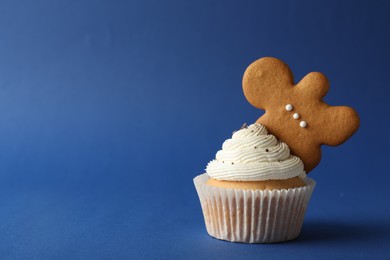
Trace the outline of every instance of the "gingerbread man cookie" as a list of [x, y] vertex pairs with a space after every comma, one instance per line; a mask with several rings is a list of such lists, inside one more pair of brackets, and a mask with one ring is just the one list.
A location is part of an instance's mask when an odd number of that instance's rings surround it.
[[327, 78], [322, 74], [318, 72], [312, 72], [306, 75], [298, 84], [294, 84], [293, 74], [287, 65], [281, 61], [275, 58], [266, 57], [253, 62], [246, 70], [243, 77], [243, 88], [246, 99], [254, 106], [265, 111], [264, 115], [260, 117], [257, 121], [267, 127], [268, 131], [275, 136], [289, 145], [291, 153], [301, 158], [305, 166], [305, 172], [309, 172], [321, 161], [321, 145], [325, 145], [336, 146], [344, 142], [355, 133], [359, 126], [359, 118], [356, 112], [352, 108], [344, 106], [331, 106], [325, 103], [322, 99], [328, 93], [329, 85]]

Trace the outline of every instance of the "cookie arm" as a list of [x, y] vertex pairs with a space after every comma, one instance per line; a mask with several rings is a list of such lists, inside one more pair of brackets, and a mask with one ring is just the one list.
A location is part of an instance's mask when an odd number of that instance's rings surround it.
[[326, 76], [323, 74], [319, 72], [312, 72], [308, 74], [296, 85], [296, 87], [292, 90], [302, 97], [309, 99], [322, 101], [322, 99], [327, 93], [329, 89], [329, 82]]

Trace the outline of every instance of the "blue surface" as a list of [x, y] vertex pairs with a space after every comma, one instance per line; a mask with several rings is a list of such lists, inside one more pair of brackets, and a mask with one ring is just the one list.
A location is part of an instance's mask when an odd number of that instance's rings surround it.
[[[390, 49], [389, 4], [384, 1], [235, 1], [36, 1], [1, 1], [0, 22], [0, 259], [314, 259], [390, 259], [389, 149], [390, 145], [389, 71]], [[355, 136], [340, 148], [323, 148], [323, 162], [309, 175], [318, 182], [309, 206], [301, 236], [293, 242], [268, 245], [246, 245], [219, 241], [207, 235], [192, 178], [201, 173], [225, 139], [245, 122], [254, 122], [262, 112], [250, 106], [242, 95], [241, 82], [243, 71], [253, 60], [265, 56], [276, 56], [289, 64], [298, 80], [311, 71], [321, 71], [330, 78], [331, 88], [326, 100], [333, 105], [349, 105], [357, 109], [361, 117], [361, 128]]]

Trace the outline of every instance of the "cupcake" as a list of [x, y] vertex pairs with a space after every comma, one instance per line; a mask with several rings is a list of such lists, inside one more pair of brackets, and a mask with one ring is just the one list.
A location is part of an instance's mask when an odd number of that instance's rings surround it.
[[209, 162], [204, 173], [194, 178], [194, 183], [200, 200], [207, 231], [211, 237], [234, 242], [255, 243], [269, 243], [286, 241], [296, 238], [300, 233], [306, 210], [316, 182], [306, 176], [321, 161], [321, 145], [337, 146], [343, 143], [356, 132], [359, 126], [359, 117], [352, 108], [344, 106], [331, 106], [322, 101], [329, 88], [328, 80], [322, 73], [311, 72], [295, 85], [292, 73], [288, 66], [278, 59], [267, 57], [253, 62], [244, 73], [243, 82], [244, 95], [250, 104], [266, 111], [255, 123], [248, 126], [244, 125], [239, 131], [233, 133], [232, 137], [224, 142], [221, 150], [216, 153], [215, 159]]
[[290, 154], [289, 146], [283, 142], [278, 141], [276, 137], [268, 133], [266, 128], [260, 124], [253, 124], [234, 133], [232, 137], [224, 142], [221, 150], [217, 152], [216, 158], [207, 164], [206, 173], [196, 177], [194, 181], [201, 203], [207, 231], [210, 235], [216, 238], [235, 242], [258, 243], [267, 243], [291, 240], [299, 235], [307, 205], [315, 185], [314, 181], [306, 177], [302, 161], [297, 157]]

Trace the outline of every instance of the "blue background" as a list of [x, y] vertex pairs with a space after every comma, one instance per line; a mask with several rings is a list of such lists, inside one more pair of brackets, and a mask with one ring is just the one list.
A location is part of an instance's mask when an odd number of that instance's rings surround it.
[[[384, 1], [44, 1], [10, 1], [0, 1], [0, 259], [7, 259], [267, 259], [284, 258], [311, 259], [381, 259], [390, 258], [390, 173], [389, 168], [390, 126], [389, 87], [390, 35], [390, 6]], [[192, 181], [193, 177], [202, 173], [225, 139], [245, 122], [252, 123], [263, 113], [248, 104], [241, 90], [241, 81], [244, 70], [252, 61], [264, 56], [276, 56], [289, 64], [297, 80], [312, 71], [320, 71], [329, 77], [332, 86], [325, 100], [334, 105], [349, 105], [357, 109], [361, 117], [361, 128], [355, 136], [340, 148], [323, 147], [323, 162], [309, 175], [317, 181], [317, 186], [309, 206], [301, 236], [293, 242], [268, 245], [252, 245], [228, 243], [211, 238], [206, 233], [200, 206]]]

